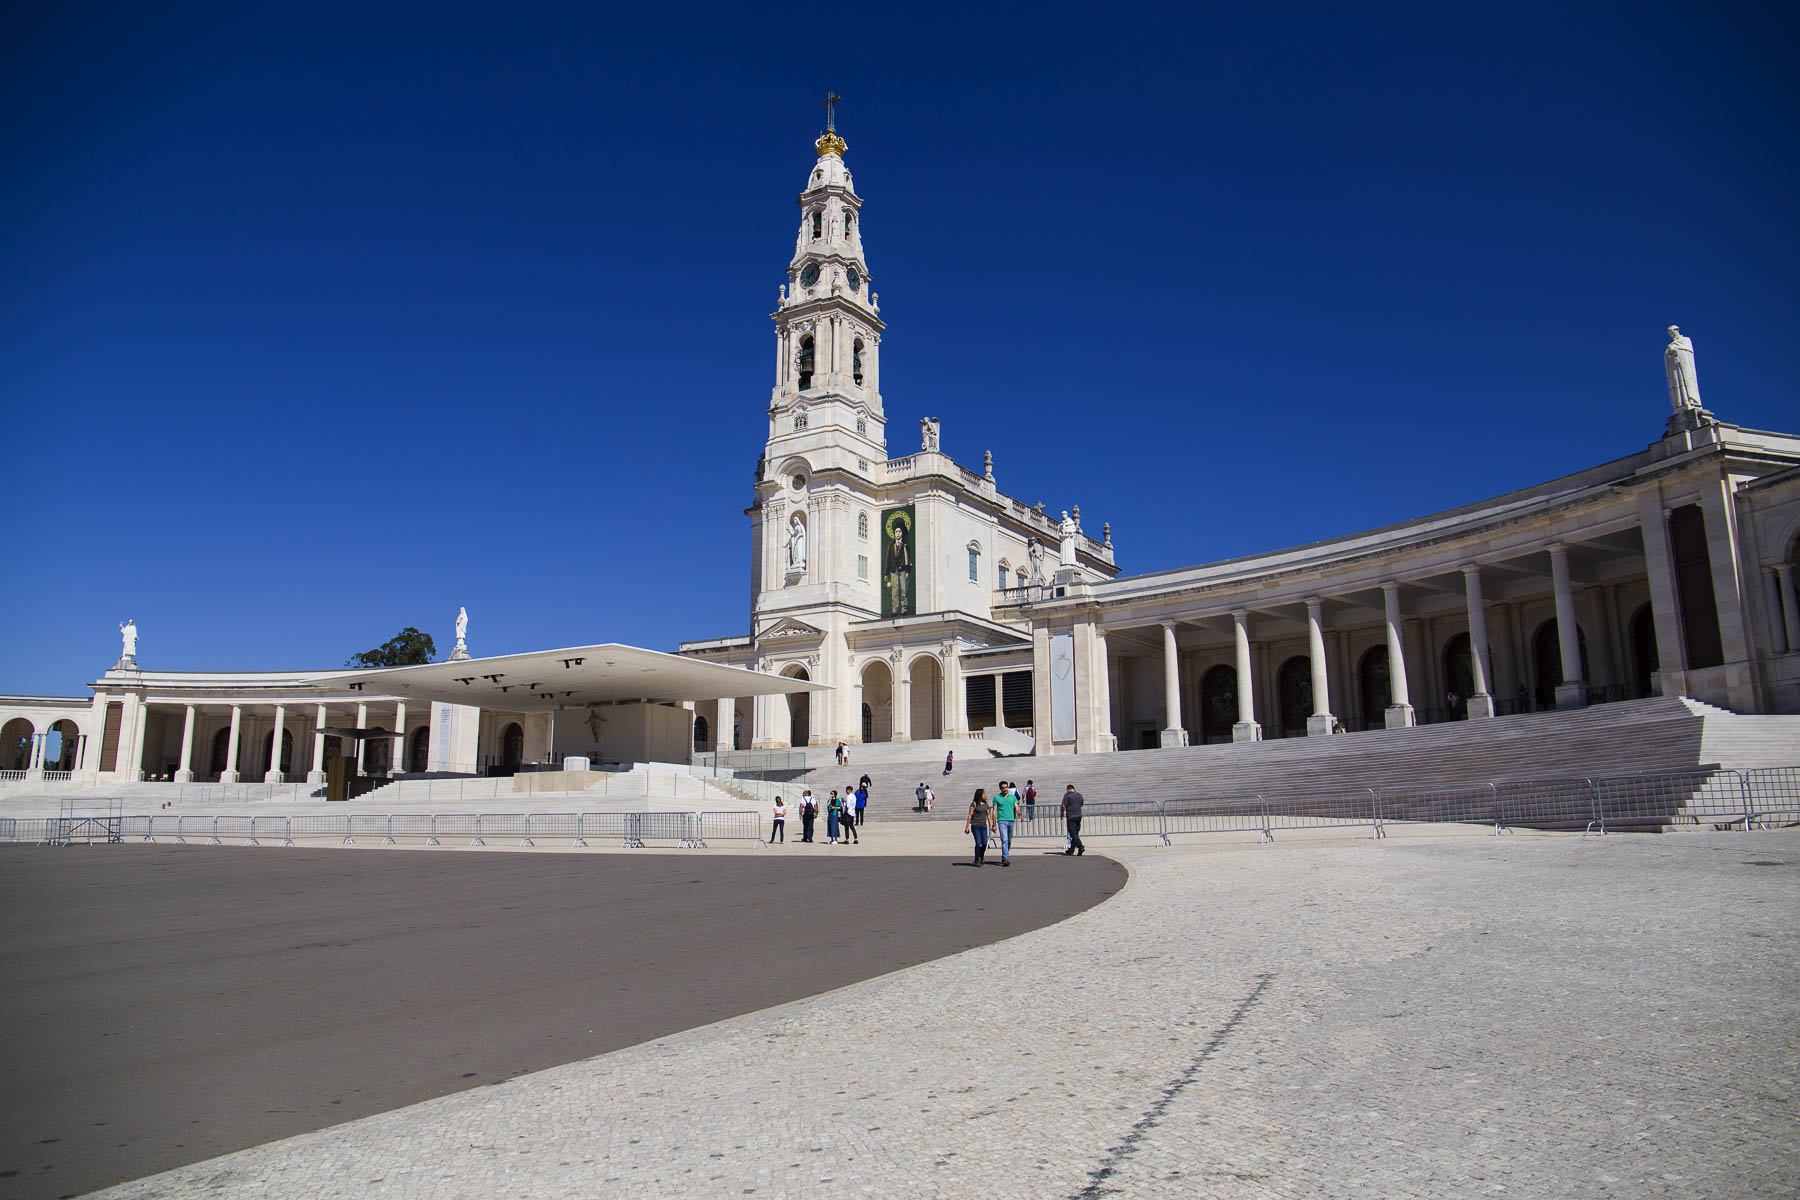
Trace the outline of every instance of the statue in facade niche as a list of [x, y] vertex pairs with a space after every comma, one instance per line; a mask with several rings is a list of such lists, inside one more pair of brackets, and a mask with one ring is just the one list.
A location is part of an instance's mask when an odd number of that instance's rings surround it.
[[1672, 407], [1677, 414], [1687, 410], [1701, 410], [1703, 406], [1698, 386], [1693, 344], [1691, 339], [1681, 334], [1678, 326], [1670, 325], [1667, 330], [1670, 340], [1664, 354], [1665, 368]]
[[1030, 582], [1034, 584], [1042, 584], [1044, 580], [1043, 562], [1044, 558], [1044, 546], [1034, 537], [1028, 544], [1028, 556], [1030, 568]]
[[126, 622], [119, 626], [123, 642], [122, 658], [127, 659], [134, 659], [138, 634], [138, 630], [133, 619], [128, 618]]
[[804, 522], [799, 514], [795, 513], [791, 518], [787, 544], [787, 569], [791, 571], [803, 570], [806, 566], [806, 531]]
[[1077, 523], [1072, 520], [1068, 511], [1064, 509], [1059, 529], [1061, 537], [1060, 550], [1060, 562], [1063, 567], [1072, 567], [1076, 565], [1076, 538], [1078, 531]]

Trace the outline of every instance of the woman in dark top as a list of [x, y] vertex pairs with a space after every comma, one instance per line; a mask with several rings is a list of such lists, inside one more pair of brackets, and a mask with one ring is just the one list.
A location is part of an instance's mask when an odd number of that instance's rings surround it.
[[974, 840], [974, 866], [980, 867], [984, 860], [990, 831], [994, 829], [994, 813], [984, 788], [976, 788], [965, 824], [965, 833], [972, 833]]

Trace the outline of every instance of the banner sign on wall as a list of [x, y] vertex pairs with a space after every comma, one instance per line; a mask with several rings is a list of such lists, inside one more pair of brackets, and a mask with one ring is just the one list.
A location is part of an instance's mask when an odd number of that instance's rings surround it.
[[906, 616], [916, 613], [916, 552], [914, 506], [907, 506], [884, 510], [881, 524], [883, 545], [881, 555], [881, 615], [885, 617]]

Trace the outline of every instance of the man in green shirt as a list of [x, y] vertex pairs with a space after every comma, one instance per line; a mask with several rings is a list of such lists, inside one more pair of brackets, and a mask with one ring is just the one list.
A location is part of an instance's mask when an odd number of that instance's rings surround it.
[[998, 789], [994, 802], [1001, 853], [1001, 865], [1005, 867], [1010, 866], [1010, 848], [1019, 798], [1017, 793], [1009, 784]]

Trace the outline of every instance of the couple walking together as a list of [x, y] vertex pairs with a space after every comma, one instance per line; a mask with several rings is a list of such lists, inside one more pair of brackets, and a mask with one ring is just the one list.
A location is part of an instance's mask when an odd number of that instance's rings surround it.
[[[1023, 802], [1015, 786], [1002, 780], [991, 802], [984, 787], [976, 789], [965, 824], [965, 832], [974, 835], [974, 866], [979, 867], [984, 864], [991, 833], [1000, 844], [1001, 866], [1010, 867], [1010, 851], [1018, 806]], [[1085, 854], [1085, 846], [1080, 837], [1081, 816], [1084, 799], [1072, 784], [1068, 784], [1060, 807], [1069, 836], [1069, 844], [1063, 854]], [[1028, 810], [1028, 819], [1035, 816], [1033, 803]], [[1035, 801], [1035, 788], [1031, 794]]]

